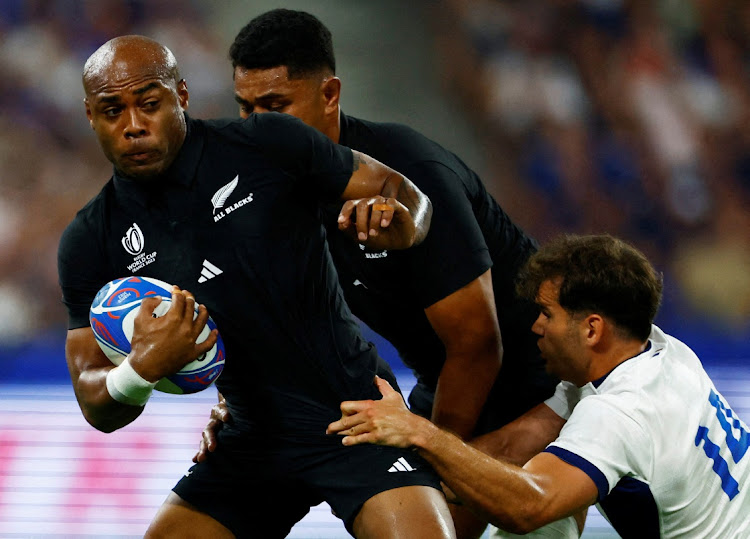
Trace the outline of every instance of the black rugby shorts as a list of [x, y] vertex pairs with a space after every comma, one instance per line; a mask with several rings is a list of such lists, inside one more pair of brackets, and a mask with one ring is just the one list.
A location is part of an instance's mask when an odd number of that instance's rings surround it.
[[310, 507], [327, 502], [350, 531], [354, 519], [365, 502], [378, 493], [399, 487], [421, 485], [440, 489], [439, 478], [429, 464], [413, 451], [373, 445], [343, 446], [339, 435], [299, 435], [282, 439], [224, 428], [219, 433], [218, 447], [205, 462], [193, 465], [172, 490], [181, 498], [223, 524], [239, 538], [246, 537], [280, 538], [288, 535], [292, 527], [308, 513]]

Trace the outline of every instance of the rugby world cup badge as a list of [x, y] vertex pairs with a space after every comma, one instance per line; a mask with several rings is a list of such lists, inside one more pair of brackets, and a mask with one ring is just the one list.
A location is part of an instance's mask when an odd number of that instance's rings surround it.
[[126, 232], [121, 241], [123, 247], [129, 254], [134, 256], [133, 263], [127, 265], [127, 269], [132, 273], [136, 272], [155, 261], [156, 255], [156, 251], [149, 253], [144, 253], [145, 243], [143, 232], [137, 224], [135, 222]]

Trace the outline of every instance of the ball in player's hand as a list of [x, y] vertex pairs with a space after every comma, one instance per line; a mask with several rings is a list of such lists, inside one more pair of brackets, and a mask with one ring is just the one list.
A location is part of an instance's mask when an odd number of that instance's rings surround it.
[[[114, 280], [103, 286], [97, 294], [90, 308], [89, 320], [98, 344], [105, 354], [115, 365], [119, 365], [131, 351], [131, 342], [134, 320], [140, 309], [141, 301], [147, 297], [157, 296], [163, 299], [154, 311], [154, 316], [163, 316], [171, 306], [171, 297], [172, 285], [154, 278], [130, 276]], [[223, 340], [219, 334], [216, 344], [206, 353], [184, 367], [178, 372], [160, 380], [155, 387], [159, 391], [178, 394], [196, 393], [211, 385], [220, 375], [224, 367], [225, 355]], [[195, 342], [202, 343], [217, 326], [210, 316], [208, 322]], [[198, 313], [198, 305], [196, 304], [194, 318]]]

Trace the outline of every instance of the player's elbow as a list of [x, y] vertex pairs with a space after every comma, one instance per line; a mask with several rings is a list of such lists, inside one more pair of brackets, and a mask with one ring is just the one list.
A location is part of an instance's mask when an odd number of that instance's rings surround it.
[[97, 430], [104, 433], [111, 433], [118, 429], [122, 425], [118, 425], [112, 422], [111, 419], [100, 413], [98, 413], [94, 410], [89, 409], [85, 407], [81, 407], [84, 418], [88, 424]]

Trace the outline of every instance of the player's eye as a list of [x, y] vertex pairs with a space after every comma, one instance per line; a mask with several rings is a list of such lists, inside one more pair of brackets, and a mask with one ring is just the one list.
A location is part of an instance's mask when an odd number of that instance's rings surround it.
[[114, 117], [118, 115], [121, 111], [121, 107], [112, 107], [105, 109], [103, 112], [104, 115], [108, 117]]

